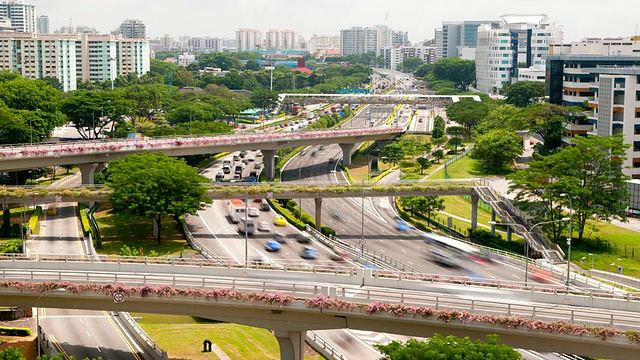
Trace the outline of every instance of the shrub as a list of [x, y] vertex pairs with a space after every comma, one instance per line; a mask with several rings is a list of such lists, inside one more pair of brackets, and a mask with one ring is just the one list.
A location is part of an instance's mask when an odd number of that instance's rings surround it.
[[335, 230], [327, 226], [323, 226], [325, 225], [321, 226], [321, 233], [326, 236], [334, 236], [334, 238], [336, 234]]
[[88, 236], [91, 232], [91, 228], [88, 216], [86, 210], [85, 212], [86, 207], [87, 206], [83, 204], [79, 204], [78, 210], [81, 221], [82, 230], [84, 236]]
[[10, 240], [12, 241], [7, 241], [0, 244], [0, 253], [22, 253], [22, 241], [20, 240]]
[[29, 220], [29, 225], [28, 225], [31, 230], [31, 234], [39, 234], [40, 230], [40, 228], [39, 219], [42, 213], [42, 206], [37, 206], [36, 209]]
[[32, 334], [30, 329], [28, 328], [24, 328], [4, 327], [0, 327], [0, 335], [11, 336], [29, 336]]

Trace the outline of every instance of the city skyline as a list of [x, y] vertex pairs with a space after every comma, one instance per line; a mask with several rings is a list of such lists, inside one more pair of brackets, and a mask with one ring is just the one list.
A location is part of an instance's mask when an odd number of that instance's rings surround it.
[[386, 25], [396, 31], [408, 31], [410, 41], [417, 42], [434, 37], [434, 29], [441, 26], [443, 21], [482, 20], [498, 20], [502, 14], [547, 14], [550, 20], [564, 26], [565, 41], [576, 41], [586, 37], [606, 37], [629, 36], [636, 34], [640, 21], [634, 19], [633, 12], [619, 10], [633, 8], [632, 0], [565, 0], [561, 2], [548, 0], [520, 0], [489, 7], [485, 3], [469, 0], [455, 0], [447, 2], [430, 3], [419, 0], [401, 0], [392, 3], [378, 0], [356, 0], [347, 2], [336, 0], [318, 0], [312, 3], [302, 3], [292, 0], [271, 0], [268, 5], [255, 6], [256, 1], [242, 0], [214, 4], [205, 0], [183, 0], [181, 7], [168, 0], [26, 0], [25, 2], [36, 6], [37, 15], [49, 15], [51, 31], [70, 24], [74, 26], [84, 25], [94, 27], [101, 33], [108, 33], [116, 29], [124, 19], [141, 19], [147, 27], [147, 35], [151, 38], [163, 37], [165, 33], [175, 38], [181, 36], [235, 38], [235, 31], [241, 28], [250, 28], [264, 32], [270, 29], [290, 29], [300, 33], [307, 41], [313, 34], [324, 35], [339, 35], [340, 30], [357, 26]]

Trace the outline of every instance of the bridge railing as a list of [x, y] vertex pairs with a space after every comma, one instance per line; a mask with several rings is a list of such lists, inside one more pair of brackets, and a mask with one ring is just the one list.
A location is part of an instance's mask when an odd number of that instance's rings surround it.
[[[611, 326], [621, 330], [638, 330], [640, 322], [640, 313], [632, 310], [610, 311], [606, 312], [588, 307], [579, 307], [573, 303], [569, 306], [561, 304], [551, 305], [544, 299], [553, 297], [557, 301], [557, 295], [550, 293], [536, 295], [537, 303], [509, 301], [508, 295], [497, 293], [495, 300], [487, 299], [486, 294], [481, 297], [461, 297], [455, 294], [430, 293], [423, 291], [398, 290], [389, 288], [377, 288], [356, 286], [330, 285], [322, 285], [307, 283], [291, 283], [291, 281], [271, 281], [237, 278], [214, 278], [198, 276], [181, 276], [124, 274], [101, 272], [73, 272], [17, 270], [8, 271], [4, 270], [1, 278], [8, 280], [20, 280], [34, 283], [47, 282], [57, 282], [74, 284], [109, 283], [120, 283], [185, 288], [228, 289], [241, 292], [281, 293], [291, 295], [300, 300], [316, 298], [320, 296], [338, 298], [353, 303], [365, 304], [380, 303], [430, 307], [436, 310], [459, 310], [478, 314], [502, 316], [516, 316], [544, 321], [565, 321], [571, 323], [593, 326]], [[76, 296], [71, 291], [58, 296]], [[523, 290], [526, 295], [530, 292]]]

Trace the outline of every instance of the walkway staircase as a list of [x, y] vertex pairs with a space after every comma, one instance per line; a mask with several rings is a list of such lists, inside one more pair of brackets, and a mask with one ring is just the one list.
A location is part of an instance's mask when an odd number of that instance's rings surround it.
[[555, 264], [561, 263], [565, 262], [564, 257], [564, 253], [560, 247], [556, 244], [551, 242], [537, 226], [532, 233], [530, 230], [532, 226], [525, 220], [525, 214], [520, 210], [515, 208], [510, 200], [497, 193], [487, 181], [479, 181], [473, 188], [483, 202], [490, 205], [494, 212], [506, 223], [515, 224], [510, 226], [513, 232], [524, 238], [528, 243], [530, 248], [540, 254], [547, 260]]

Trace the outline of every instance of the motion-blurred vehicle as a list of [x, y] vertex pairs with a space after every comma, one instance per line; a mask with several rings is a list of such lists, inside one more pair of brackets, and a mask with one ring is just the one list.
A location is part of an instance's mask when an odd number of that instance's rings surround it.
[[260, 213], [259, 212], [258, 208], [252, 207], [251, 206], [248, 210], [248, 216], [253, 217], [258, 217]]
[[317, 249], [312, 247], [305, 247], [302, 251], [300, 256], [305, 259], [312, 259], [310, 260], [316, 259], [319, 257], [319, 253]]
[[277, 226], [286, 226], [287, 224], [287, 222], [285, 218], [281, 216], [277, 216], [274, 220], [274, 224]]
[[303, 231], [303, 232], [300, 233], [296, 235], [296, 239], [298, 243], [310, 243], [312, 239], [312, 236], [308, 233]]
[[269, 240], [265, 245], [265, 250], [269, 251], [270, 252], [276, 252], [280, 250], [281, 246], [277, 241], [273, 240]]
[[266, 232], [271, 231], [271, 228], [268, 222], [264, 221], [260, 221], [258, 225], [258, 230], [260, 231], [264, 231]]
[[410, 228], [409, 224], [404, 221], [397, 221], [396, 226], [397, 230], [404, 232], [407, 232]]
[[269, 211], [270, 209], [270, 207], [268, 201], [265, 199], [261, 199], [260, 204], [260, 210], [265, 211]]
[[282, 244], [287, 242], [285, 235], [279, 232], [276, 232], [274, 235], [274, 240]]
[[346, 253], [346, 252], [343, 251], [338, 249], [334, 249], [334, 251], [332, 255], [331, 256], [331, 260], [341, 262], [346, 261], [346, 260], [348, 257]]

